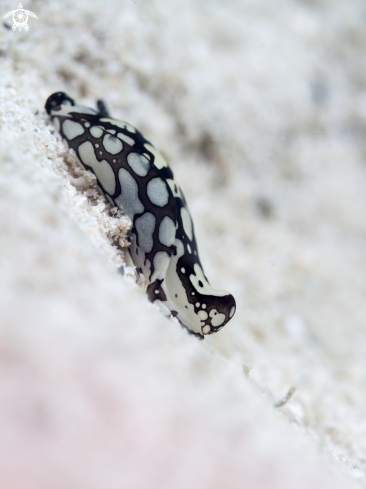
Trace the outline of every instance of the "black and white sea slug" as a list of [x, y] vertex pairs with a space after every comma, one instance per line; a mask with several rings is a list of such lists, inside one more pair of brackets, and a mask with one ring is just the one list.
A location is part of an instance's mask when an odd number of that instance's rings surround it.
[[204, 274], [198, 254], [193, 225], [184, 196], [174, 179], [173, 173], [164, 158], [140, 132], [128, 123], [110, 118], [102, 102], [98, 102], [98, 111], [77, 104], [64, 93], [59, 92], [49, 96], [45, 107], [55, 126], [73, 150], [84, 167], [95, 174], [99, 185], [111, 205], [119, 207], [133, 222], [130, 238], [131, 243], [129, 253], [139, 273], [144, 275], [147, 284], [147, 294], [150, 301], [156, 301], [167, 315], [174, 315], [191, 333], [201, 336], [219, 331], [234, 316], [236, 305], [234, 297], [227, 292], [213, 289]]

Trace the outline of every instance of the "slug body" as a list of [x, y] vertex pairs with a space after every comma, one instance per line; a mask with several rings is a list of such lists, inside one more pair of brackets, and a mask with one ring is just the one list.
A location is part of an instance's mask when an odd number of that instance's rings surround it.
[[45, 107], [55, 126], [73, 150], [84, 167], [95, 174], [99, 185], [111, 205], [119, 207], [133, 222], [130, 238], [131, 243], [129, 253], [139, 273], [144, 275], [147, 284], [147, 295], [151, 302], [157, 301], [164, 313], [175, 317], [192, 333], [202, 337], [220, 330], [234, 315], [236, 306], [234, 297], [226, 292], [213, 289], [205, 276], [199, 259], [192, 220], [183, 194], [174, 179], [173, 173], [163, 157], [140, 132], [128, 123], [110, 118], [102, 103], [98, 102], [99, 112], [77, 104], [64, 93], [59, 92], [49, 96]]

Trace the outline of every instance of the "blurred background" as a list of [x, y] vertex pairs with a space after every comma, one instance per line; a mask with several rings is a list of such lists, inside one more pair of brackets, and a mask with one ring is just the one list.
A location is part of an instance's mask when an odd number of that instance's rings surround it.
[[[0, 479], [5, 488], [204, 488], [230, 488], [345, 487], [366, 487], [366, 367], [365, 356], [366, 324], [366, 162], [366, 65], [366, 4], [360, 0], [278, 0], [200, 0], [32, 1], [23, 5], [39, 17], [29, 19], [29, 31], [11, 31], [12, 17], [3, 20], [0, 29], [0, 278], [1, 297], [0, 336]], [[230, 291], [237, 300], [237, 314], [223, 330], [199, 343], [158, 313], [141, 290], [115, 273], [122, 260], [114, 245], [116, 222], [83, 188], [74, 185], [73, 161], [43, 110], [48, 95], [63, 90], [80, 103], [94, 107], [96, 100], [103, 98], [113, 116], [131, 122], [166, 156], [187, 198], [206, 275], [215, 288]], [[16, 1], [1, 0], [1, 16], [17, 8]], [[126, 234], [125, 222], [116, 226]]]

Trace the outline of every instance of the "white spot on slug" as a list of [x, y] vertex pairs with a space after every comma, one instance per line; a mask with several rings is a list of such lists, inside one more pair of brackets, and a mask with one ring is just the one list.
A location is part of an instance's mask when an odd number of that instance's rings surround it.
[[164, 168], [162, 167], [167, 167], [168, 165], [166, 161], [159, 151], [151, 145], [147, 143], [144, 144], [144, 145], [146, 149], [148, 149], [154, 156], [154, 165], [159, 169]]
[[138, 153], [130, 153], [127, 157], [127, 161], [129, 165], [136, 174], [140, 176], [146, 176], [150, 168], [150, 164], [148, 160], [142, 155]]
[[202, 332], [203, 334], [207, 334], [209, 333], [211, 329], [209, 325], [207, 325], [202, 328]]
[[198, 313], [199, 318], [202, 320], [206, 320], [208, 317], [208, 315], [206, 311], [200, 310]]
[[152, 250], [154, 242], [153, 239], [153, 234], [155, 227], [156, 219], [154, 215], [148, 212], [139, 217], [135, 222], [135, 226], [138, 234], [138, 242], [139, 246], [145, 253], [149, 253]]
[[183, 266], [181, 269], [181, 273], [185, 274], [183, 273], [185, 273], [185, 269]]
[[149, 181], [147, 187], [147, 194], [151, 202], [157, 206], [162, 207], [167, 204], [169, 199], [169, 195], [167, 187], [165, 182], [160, 177], [156, 177]]
[[178, 185], [176, 183], [174, 179], [172, 179], [168, 178], [166, 181], [168, 184], [171, 190], [174, 197], [180, 197], [183, 201], [183, 196]]
[[109, 163], [105, 160], [99, 162], [96, 157], [92, 143], [88, 141], [86, 141], [79, 146], [78, 150], [83, 163], [88, 166], [92, 168], [105, 191], [110, 194], [114, 194], [115, 190], [116, 184], [114, 173]]
[[234, 315], [236, 307], [235, 309], [235, 306], [232, 306], [231, 311], [230, 309], [229, 316], [230, 318]]
[[121, 186], [121, 193], [115, 200], [116, 204], [121, 207], [122, 207], [126, 215], [133, 219], [134, 215], [144, 212], [144, 207], [138, 196], [138, 186], [136, 181], [128, 171], [122, 168], [120, 169], [118, 174]]
[[67, 139], [71, 140], [84, 133], [86, 131], [85, 130], [81, 124], [68, 119], [64, 121], [63, 126], [63, 130], [64, 134]]
[[103, 145], [106, 151], [114, 155], [122, 151], [123, 147], [122, 142], [118, 139], [115, 137], [111, 135], [105, 135], [103, 139]]
[[159, 229], [159, 241], [164, 245], [169, 247], [170, 246], [174, 243], [176, 231], [174, 222], [173, 221], [170, 217], [166, 216], [165, 216], [163, 220], [161, 222]]
[[180, 213], [181, 211], [181, 216], [184, 230], [190, 240], [192, 241], [193, 235], [193, 230], [192, 223], [188, 210], [184, 207], [182, 207]]
[[209, 314], [211, 318], [211, 322], [212, 326], [216, 327], [221, 325], [225, 320], [225, 314], [217, 313], [217, 311], [216, 309], [212, 309]]
[[128, 136], [122, 133], [118, 133], [117, 136], [118, 137], [124, 141], [131, 146], [133, 146], [135, 144], [135, 140]]
[[151, 283], [157, 279], [161, 279], [165, 277], [165, 274], [169, 263], [170, 257], [166, 252], [162, 251], [161, 252], [157, 252], [154, 257], [154, 262], [153, 260], [155, 270], [151, 279]]
[[103, 133], [103, 129], [97, 126], [92, 126], [90, 129], [90, 134], [95, 138], [99, 138], [101, 137]]

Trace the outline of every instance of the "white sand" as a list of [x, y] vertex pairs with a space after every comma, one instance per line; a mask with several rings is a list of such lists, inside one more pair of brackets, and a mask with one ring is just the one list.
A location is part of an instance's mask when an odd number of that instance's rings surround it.
[[[366, 487], [366, 252], [366, 145], [365, 3], [360, 0], [333, 2], [326, 0], [271, 2], [263, 0], [196, 1], [186, 0], [43, 2], [35, 0], [23, 5], [40, 17], [29, 21], [29, 32], [0, 29], [0, 487], [6, 489], [202, 489], [281, 489]], [[123, 216], [111, 217], [93, 191], [94, 179], [73, 169], [75, 161], [48, 120], [43, 107], [48, 95], [60, 89], [88, 106], [103, 97], [113, 116], [130, 121], [166, 155], [187, 197], [206, 274], [215, 287], [233, 292], [238, 306], [234, 319], [219, 333], [199, 342], [149, 304], [142, 290], [116, 272], [123, 260], [115, 245], [126, 240], [130, 221]], [[17, 1], [2, 0], [0, 15], [16, 8]], [[291, 388], [297, 389], [282, 407], [287, 394]]]

